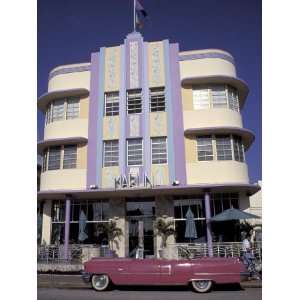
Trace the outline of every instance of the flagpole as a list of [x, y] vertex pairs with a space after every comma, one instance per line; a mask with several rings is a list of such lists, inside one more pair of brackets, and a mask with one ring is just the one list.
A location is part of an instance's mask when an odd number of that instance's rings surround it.
[[136, 32], [136, 0], [132, 0], [134, 1], [134, 12], [133, 10], [134, 18], [134, 32]]

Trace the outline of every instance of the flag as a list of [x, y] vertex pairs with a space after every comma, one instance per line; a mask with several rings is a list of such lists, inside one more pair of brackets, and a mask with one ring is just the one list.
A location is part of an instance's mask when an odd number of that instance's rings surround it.
[[136, 8], [137, 12], [140, 12], [145, 18], [149, 15], [147, 13], [141, 4], [138, 0], [136, 0]]
[[135, 11], [136, 15], [136, 25], [140, 28], [142, 28], [144, 24], [143, 20], [144, 21], [147, 17], [148, 15], [147, 13], [141, 4], [138, 0], [136, 0], [136, 7], [135, 5], [136, 13]]

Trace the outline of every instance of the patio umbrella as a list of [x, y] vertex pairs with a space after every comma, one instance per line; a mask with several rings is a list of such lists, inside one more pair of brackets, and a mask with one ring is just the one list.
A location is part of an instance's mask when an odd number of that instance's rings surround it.
[[83, 241], [88, 238], [88, 236], [85, 232], [86, 224], [86, 217], [83, 211], [81, 211], [79, 221], [79, 231], [78, 240], [82, 242]]
[[232, 208], [230, 208], [225, 210], [221, 213], [216, 215], [212, 218], [211, 217], [211, 221], [226, 221], [235, 220], [260, 218], [259, 216], [255, 215], [242, 211], [238, 209]]
[[186, 223], [185, 238], [190, 238], [190, 242], [192, 238], [195, 239], [198, 237], [197, 234], [196, 227], [194, 219], [194, 215], [189, 206], [189, 208], [186, 214]]

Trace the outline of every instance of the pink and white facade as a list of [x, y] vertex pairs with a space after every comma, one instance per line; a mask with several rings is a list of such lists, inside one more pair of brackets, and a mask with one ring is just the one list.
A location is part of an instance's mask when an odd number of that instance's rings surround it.
[[178, 44], [166, 40], [155, 42], [146, 42], [140, 34], [135, 32], [128, 35], [123, 44], [113, 47], [101, 47], [98, 52], [92, 53], [90, 62], [60, 66], [51, 71], [49, 77], [48, 91], [38, 99], [38, 108], [45, 113], [44, 139], [38, 143], [38, 151], [44, 158], [38, 202], [43, 219], [41, 243], [51, 244], [58, 241], [65, 244], [66, 252], [70, 243], [77, 243], [79, 215], [82, 210], [87, 218], [86, 243], [94, 244], [101, 243], [105, 238], [95, 234], [95, 224], [114, 219], [123, 232], [117, 252], [121, 256], [128, 256], [137, 245], [144, 247], [151, 255], [160, 248], [159, 237], [153, 236], [153, 222], [158, 216], [173, 221], [177, 232], [176, 237], [169, 238], [168, 243], [183, 242], [187, 239], [184, 235], [185, 215], [188, 208], [194, 213], [198, 236], [193, 242], [207, 242], [210, 246], [213, 239], [233, 239], [229, 228], [227, 232], [209, 222], [210, 217], [231, 206], [247, 209], [249, 205], [249, 196], [259, 190], [259, 186], [250, 184], [245, 154], [255, 138], [253, 133], [243, 127], [241, 112], [248, 93], [248, 85], [236, 76], [236, 69], [233, 57], [225, 51], [213, 49], [180, 52]]

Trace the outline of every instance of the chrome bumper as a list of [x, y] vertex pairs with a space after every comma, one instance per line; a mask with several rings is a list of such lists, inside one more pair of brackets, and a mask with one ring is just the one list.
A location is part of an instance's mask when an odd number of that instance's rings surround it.
[[82, 270], [81, 275], [82, 279], [85, 283], [89, 283], [91, 280], [91, 274], [86, 272], [83, 272]]
[[248, 271], [244, 272], [240, 272], [240, 278], [241, 282], [246, 281], [247, 281], [250, 276], [250, 272], [246, 272]]

